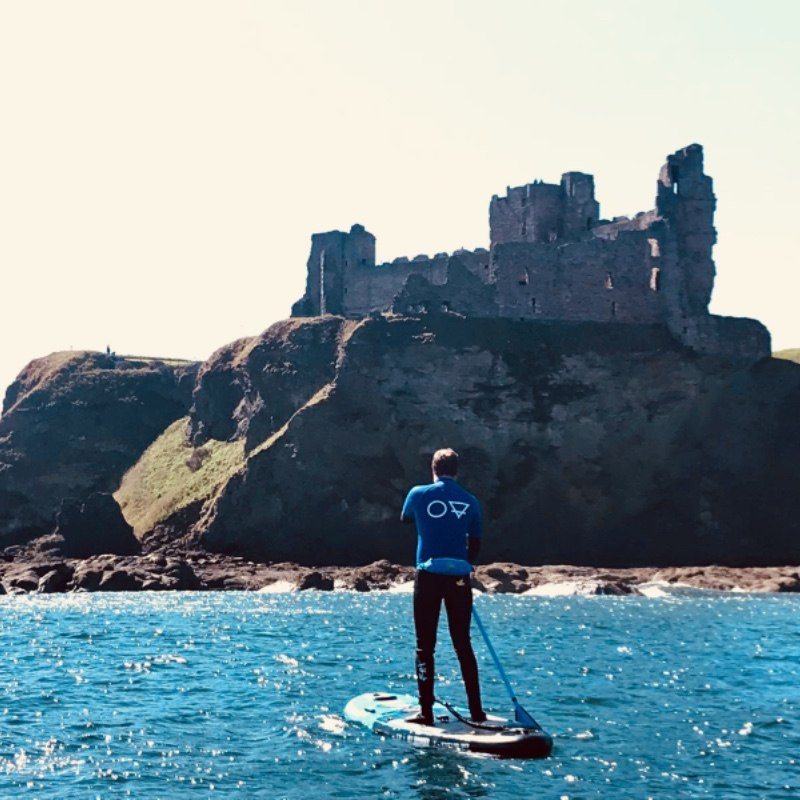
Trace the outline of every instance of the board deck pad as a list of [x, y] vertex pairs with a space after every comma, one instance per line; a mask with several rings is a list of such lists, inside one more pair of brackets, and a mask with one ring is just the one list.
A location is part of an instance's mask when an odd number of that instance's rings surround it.
[[[494, 715], [487, 715], [486, 725], [492, 729], [477, 728], [461, 721], [443, 705], [436, 703], [433, 708], [435, 725], [431, 726], [408, 722], [407, 718], [419, 712], [418, 698], [408, 694], [394, 694], [386, 692], [372, 692], [359, 695], [348, 702], [345, 708], [344, 715], [347, 720], [364, 726], [377, 734], [403, 739], [420, 746], [447, 747], [511, 758], [543, 758], [549, 756], [552, 750], [552, 738], [544, 731], [520, 727], [515, 721]], [[456, 709], [463, 717], [468, 717], [468, 712]]]

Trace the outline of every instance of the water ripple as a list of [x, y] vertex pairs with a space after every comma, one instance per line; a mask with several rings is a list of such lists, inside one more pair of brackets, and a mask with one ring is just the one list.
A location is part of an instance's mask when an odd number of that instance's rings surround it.
[[[413, 691], [413, 632], [408, 598], [401, 593], [204, 593], [17, 596], [0, 598], [3, 658], [0, 662], [0, 797], [58, 798], [131, 797], [356, 798], [468, 798], [491, 797], [606, 798], [610, 797], [789, 798], [800, 796], [800, 732], [796, 723], [800, 681], [800, 640], [795, 629], [800, 598], [733, 595], [658, 598], [480, 597], [481, 611], [522, 701], [555, 734], [555, 756], [543, 762], [506, 762], [460, 754], [418, 750], [402, 742], [380, 738], [345, 724], [340, 711], [352, 695], [372, 689]], [[437, 663], [441, 694], [463, 702], [457, 662], [442, 631]], [[477, 641], [487, 706], [506, 712], [502, 686]]]

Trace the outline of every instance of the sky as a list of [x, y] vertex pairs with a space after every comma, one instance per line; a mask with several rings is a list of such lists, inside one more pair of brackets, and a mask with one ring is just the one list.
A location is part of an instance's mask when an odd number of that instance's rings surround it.
[[668, 4], [621, 0], [364, 1], [114, 0], [0, 0], [0, 395], [27, 361], [59, 350], [112, 348], [118, 353], [203, 359], [230, 340], [259, 332], [289, 315], [291, 303], [302, 295], [311, 233], [363, 224], [377, 236], [378, 260], [488, 245], [488, 199], [509, 185], [558, 180], [563, 171], [594, 173], [601, 214], [607, 218], [653, 208], [657, 174], [667, 154], [693, 142], [702, 143], [717, 196], [717, 276], [711, 311], [760, 319], [771, 329], [774, 349], [800, 347], [798, 232], [800, 172], [797, 155], [800, 88], [800, 1], [674, 0]]

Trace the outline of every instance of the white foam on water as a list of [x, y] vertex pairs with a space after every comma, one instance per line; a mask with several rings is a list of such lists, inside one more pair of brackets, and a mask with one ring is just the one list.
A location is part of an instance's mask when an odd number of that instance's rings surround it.
[[521, 594], [525, 597], [572, 597], [581, 593], [581, 589], [580, 584], [574, 581], [560, 581], [556, 583], [543, 583], [538, 586], [534, 586]]
[[659, 581], [649, 583], [645, 583], [638, 585], [638, 589], [643, 596], [650, 598], [661, 598], [669, 596], [667, 589], [669, 585], [665, 582]]
[[281, 594], [295, 592], [297, 587], [295, 583], [287, 580], [281, 579], [258, 589], [258, 593], [273, 594]]
[[705, 595], [715, 595], [720, 593], [719, 590], [696, 587], [686, 583], [678, 582], [670, 582], [660, 580], [647, 582], [640, 584], [636, 587], [643, 596], [650, 598], [661, 598], [692, 595], [700, 596]]
[[560, 582], [547, 583], [536, 586], [521, 593], [521, 596], [556, 597], [581, 596], [595, 596], [595, 589], [597, 585], [595, 582], [579, 581], [558, 581]]
[[391, 585], [388, 590], [389, 593], [398, 594], [406, 594], [413, 593], [414, 585], [414, 581], [402, 581]]

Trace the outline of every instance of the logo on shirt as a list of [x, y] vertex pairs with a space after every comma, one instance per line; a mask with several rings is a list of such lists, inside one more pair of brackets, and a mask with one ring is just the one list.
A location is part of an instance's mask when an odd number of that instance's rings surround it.
[[433, 500], [428, 504], [427, 509], [428, 516], [434, 519], [443, 518], [448, 512], [449, 505], [449, 511], [455, 515], [457, 519], [461, 519], [467, 512], [470, 504], [462, 501], [449, 501], [446, 503], [440, 500]]
[[449, 501], [450, 508], [453, 514], [455, 514], [458, 519], [462, 518], [466, 513], [469, 507], [468, 503], [460, 501]]

